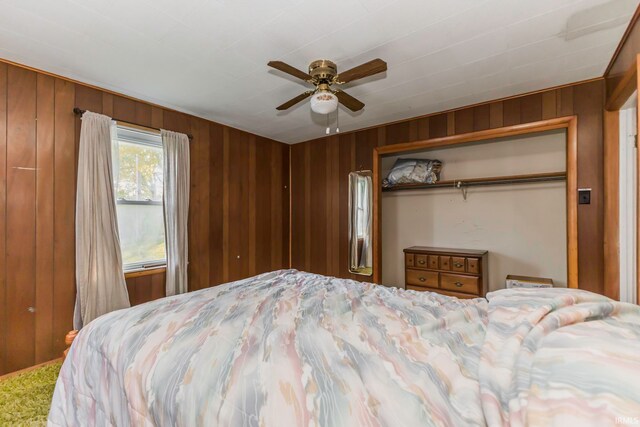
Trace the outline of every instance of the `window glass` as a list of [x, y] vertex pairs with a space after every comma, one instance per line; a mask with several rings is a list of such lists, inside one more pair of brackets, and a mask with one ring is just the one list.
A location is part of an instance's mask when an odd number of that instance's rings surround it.
[[162, 203], [163, 183], [163, 154], [160, 135], [138, 131], [118, 126], [117, 138], [114, 142], [114, 178], [116, 197], [118, 222], [124, 269], [129, 270], [164, 264], [166, 260], [163, 209]]

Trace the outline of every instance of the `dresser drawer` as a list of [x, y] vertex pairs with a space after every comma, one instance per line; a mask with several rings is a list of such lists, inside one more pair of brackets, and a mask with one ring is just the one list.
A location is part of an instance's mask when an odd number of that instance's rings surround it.
[[478, 295], [461, 293], [459, 292], [448, 291], [440, 289], [438, 289], [437, 292], [443, 295], [454, 297], [461, 299], [469, 299], [476, 298], [480, 297]]
[[420, 292], [439, 292], [441, 291], [437, 288], [431, 288], [422, 286], [406, 285], [406, 289], [408, 290], [412, 290]]
[[451, 270], [457, 272], [465, 272], [465, 258], [461, 257], [451, 257]]
[[439, 267], [439, 257], [436, 255], [428, 255], [428, 267], [431, 269], [437, 270]]
[[428, 256], [423, 254], [416, 254], [414, 255], [415, 259], [414, 266], [420, 268], [427, 268], [428, 266], [427, 262], [428, 258]]
[[443, 270], [451, 270], [451, 257], [447, 256], [440, 256], [439, 259], [440, 269]]
[[474, 294], [479, 294], [479, 279], [476, 277], [465, 276], [443, 273], [442, 272], [440, 280], [440, 287], [446, 290], [465, 293]]
[[457, 292], [443, 290], [441, 289], [424, 287], [420, 286], [407, 285], [406, 288], [408, 290], [412, 290], [420, 292], [434, 292], [442, 295], [454, 297], [461, 299], [467, 299], [478, 298], [477, 295], [461, 293]]
[[406, 283], [409, 285], [430, 287], [434, 288], [438, 288], [438, 273], [436, 272], [425, 271], [409, 269], [406, 269]]
[[467, 272], [476, 274], [480, 272], [479, 262], [479, 258], [468, 258], [466, 259], [467, 267], [466, 265], [467, 271]]
[[413, 267], [414, 265], [414, 254], [409, 253], [405, 253], [405, 266], [408, 267]]

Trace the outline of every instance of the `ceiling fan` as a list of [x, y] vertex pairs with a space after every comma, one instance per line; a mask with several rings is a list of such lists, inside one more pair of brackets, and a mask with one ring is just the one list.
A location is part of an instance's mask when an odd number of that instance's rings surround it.
[[387, 63], [380, 59], [375, 59], [338, 74], [336, 63], [328, 60], [317, 60], [310, 63], [308, 74], [281, 61], [269, 61], [268, 66], [289, 74], [315, 86], [315, 88], [297, 96], [277, 107], [277, 110], [285, 110], [311, 96], [311, 110], [317, 113], [327, 114], [336, 110], [339, 102], [354, 112], [360, 110], [364, 107], [363, 103], [340, 89], [332, 89], [332, 85], [340, 85], [383, 72], [387, 70]]

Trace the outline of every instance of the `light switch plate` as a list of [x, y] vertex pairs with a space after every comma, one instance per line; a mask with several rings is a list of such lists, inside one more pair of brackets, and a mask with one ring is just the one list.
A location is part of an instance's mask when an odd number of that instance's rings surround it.
[[578, 189], [578, 203], [581, 204], [590, 204], [591, 198], [591, 188], [584, 188], [582, 189]]

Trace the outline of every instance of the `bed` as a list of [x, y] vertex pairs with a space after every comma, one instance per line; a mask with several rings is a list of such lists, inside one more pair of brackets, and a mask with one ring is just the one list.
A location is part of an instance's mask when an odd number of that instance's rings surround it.
[[461, 300], [432, 293], [421, 293], [289, 270], [282, 270], [195, 292], [179, 295], [104, 315], [87, 325], [74, 341], [57, 382], [48, 421], [50, 425], [185, 426], [340, 426], [607, 425], [640, 422], [640, 308], [583, 291], [562, 289], [534, 290], [504, 290], [487, 294], [487, 299]]

